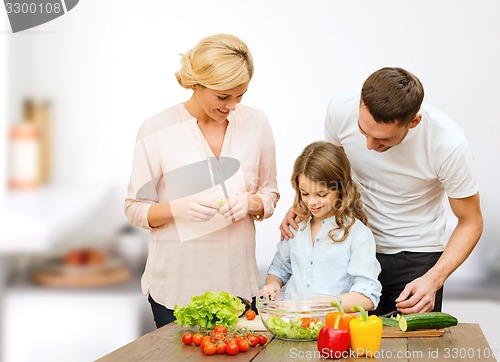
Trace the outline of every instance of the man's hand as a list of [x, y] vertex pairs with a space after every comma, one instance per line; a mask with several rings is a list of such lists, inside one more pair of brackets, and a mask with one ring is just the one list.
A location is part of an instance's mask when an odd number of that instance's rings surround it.
[[191, 221], [201, 222], [205, 222], [211, 220], [215, 215], [219, 207], [217, 202], [204, 200], [200, 200], [193, 198], [186, 200], [184, 197], [183, 199], [175, 200], [170, 203], [170, 205], [174, 219], [178, 217]]
[[396, 300], [396, 307], [401, 314], [410, 314], [422, 312], [429, 312], [434, 309], [436, 292], [439, 288], [425, 275], [418, 278], [407, 284], [404, 289]]
[[290, 229], [290, 225], [293, 229], [298, 230], [298, 220], [296, 220], [297, 215], [293, 209], [294, 208], [290, 208], [282, 222], [280, 226], [280, 230], [281, 234], [280, 236], [280, 240], [284, 240], [284, 239], [288, 240], [291, 238], [293, 238], [293, 234]]

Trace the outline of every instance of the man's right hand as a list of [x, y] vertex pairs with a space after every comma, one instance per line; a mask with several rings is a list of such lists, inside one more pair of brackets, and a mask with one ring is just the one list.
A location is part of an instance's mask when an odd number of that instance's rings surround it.
[[289, 227], [291, 227], [296, 230], [298, 230], [298, 225], [296, 219], [297, 215], [293, 209], [294, 208], [290, 208], [282, 222], [280, 226], [280, 230], [281, 234], [280, 236], [280, 240], [284, 240], [284, 239], [288, 240], [291, 238], [293, 238], [293, 234]]

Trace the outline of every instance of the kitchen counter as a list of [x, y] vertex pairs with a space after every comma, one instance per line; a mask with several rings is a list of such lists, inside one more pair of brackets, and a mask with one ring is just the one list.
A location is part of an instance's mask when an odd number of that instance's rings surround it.
[[[208, 357], [203, 354], [199, 347], [183, 345], [181, 341], [182, 334], [186, 329], [179, 326], [175, 323], [171, 323], [161, 328], [153, 331], [97, 360], [99, 362], [148, 361], [207, 361], [207, 358], [216, 359], [223, 361], [235, 361], [272, 362], [296, 360], [307, 361], [321, 361], [315, 342], [291, 342], [273, 338], [264, 346], [253, 347], [247, 352], [240, 352], [236, 356], [220, 355]], [[442, 336], [438, 337], [402, 338], [384, 338], [379, 353], [376, 357], [376, 361], [412, 361], [416, 362], [449, 360], [454, 361], [460, 360], [467, 361], [496, 361], [494, 353], [488, 344], [478, 324], [461, 323], [454, 327], [447, 328]], [[374, 362], [374, 358], [343, 358], [337, 361], [353, 360]]]
[[[0, 205], [0, 214], [3, 223], [0, 229], [0, 254], [26, 253], [43, 252], [49, 250], [54, 244], [79, 228], [87, 218], [99, 216], [106, 221], [110, 231], [113, 226], [112, 222], [118, 224], [116, 220], [107, 217], [105, 206], [111, 202], [109, 198], [114, 197], [113, 189], [105, 187], [80, 187], [49, 185], [32, 190], [20, 191], [9, 191], [5, 196], [4, 204]], [[119, 223], [123, 222], [125, 216], [120, 216]]]

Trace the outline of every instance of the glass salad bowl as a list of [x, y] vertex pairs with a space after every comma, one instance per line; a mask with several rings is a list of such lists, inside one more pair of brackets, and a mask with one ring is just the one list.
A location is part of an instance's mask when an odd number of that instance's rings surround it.
[[273, 300], [263, 298], [259, 298], [257, 306], [260, 317], [265, 327], [276, 337], [280, 339], [298, 341], [309, 341], [316, 340], [321, 329], [325, 324], [325, 320], [327, 313], [337, 311], [337, 308], [332, 306], [332, 301], [336, 301], [340, 302], [340, 298], [330, 295], [311, 293], [285, 293], [281, 293]]

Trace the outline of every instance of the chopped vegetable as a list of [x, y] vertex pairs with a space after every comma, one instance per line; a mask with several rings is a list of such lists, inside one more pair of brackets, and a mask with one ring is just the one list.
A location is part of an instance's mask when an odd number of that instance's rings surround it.
[[245, 307], [238, 297], [233, 296], [228, 293], [223, 291], [219, 293], [209, 291], [199, 296], [193, 296], [190, 303], [183, 307], [176, 305], [174, 307], [174, 315], [177, 319], [176, 322], [182, 326], [198, 326], [205, 329], [212, 329], [218, 325], [222, 325], [231, 328], [238, 322], [238, 318], [244, 311]]
[[382, 320], [383, 324], [383, 326], [392, 327], [398, 327], [399, 325], [399, 323], [397, 319], [395, 318], [380, 317], [382, 316], [378, 317]]
[[297, 317], [288, 321], [284, 320], [277, 316], [270, 316], [264, 321], [268, 329], [279, 338], [287, 339], [291, 339], [312, 340], [317, 339], [319, 332], [324, 325], [323, 321], [311, 321], [306, 329], [303, 326], [303, 321], [301, 317]]

